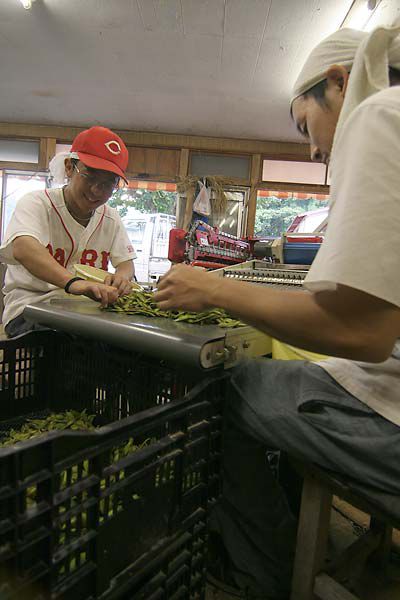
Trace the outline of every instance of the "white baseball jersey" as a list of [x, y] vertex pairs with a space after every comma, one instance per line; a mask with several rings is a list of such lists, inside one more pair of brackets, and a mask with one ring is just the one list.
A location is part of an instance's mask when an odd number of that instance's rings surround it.
[[122, 262], [136, 258], [136, 254], [116, 209], [104, 205], [98, 208], [86, 227], [79, 224], [71, 215], [66, 207], [62, 189], [54, 189], [28, 193], [19, 200], [5, 235], [4, 243], [0, 248], [0, 260], [8, 265], [3, 291], [5, 295], [4, 302], [3, 324], [5, 325], [20, 314], [27, 304], [37, 302], [60, 291], [60, 288], [36, 278], [13, 257], [12, 242], [18, 237], [26, 235], [37, 239], [59, 263], [72, 273], [74, 263], [81, 263], [106, 270], [110, 261], [115, 268]]

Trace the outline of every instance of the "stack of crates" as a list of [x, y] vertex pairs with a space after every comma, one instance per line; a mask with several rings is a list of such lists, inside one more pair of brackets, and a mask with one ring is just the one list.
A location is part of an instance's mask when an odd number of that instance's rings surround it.
[[204, 598], [208, 514], [219, 492], [222, 407], [225, 391], [224, 377], [209, 378], [135, 353], [50, 331], [32, 333], [0, 343], [0, 438], [12, 428], [17, 428], [29, 418], [72, 409], [96, 415], [95, 424], [101, 427], [92, 432], [52, 432], [32, 440], [0, 449], [0, 600], [184, 600]]

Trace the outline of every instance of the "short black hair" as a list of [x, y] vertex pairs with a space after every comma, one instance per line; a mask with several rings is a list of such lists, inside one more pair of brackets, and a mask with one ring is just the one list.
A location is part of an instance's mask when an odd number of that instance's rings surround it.
[[327, 79], [324, 79], [305, 92], [302, 97], [306, 98], [311, 96], [322, 106], [327, 106], [327, 103], [325, 95], [326, 90], [327, 86]]
[[[308, 90], [302, 95], [305, 98], [309, 97], [313, 97], [321, 106], [325, 107], [328, 105], [326, 99], [325, 94], [327, 86], [327, 80], [325, 79], [320, 82], [316, 84]], [[389, 78], [390, 86], [400, 85], [400, 70], [396, 69], [392, 67], [389, 67]]]
[[[312, 97], [323, 107], [327, 107], [328, 105], [325, 97], [325, 93], [327, 86], [327, 81], [328, 80], [324, 79], [299, 96], [303, 98]], [[292, 104], [290, 107], [290, 114], [293, 120]]]

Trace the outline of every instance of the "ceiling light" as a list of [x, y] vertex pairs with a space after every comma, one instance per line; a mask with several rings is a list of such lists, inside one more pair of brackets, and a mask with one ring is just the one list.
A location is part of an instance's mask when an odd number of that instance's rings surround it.
[[364, 30], [367, 26], [373, 14], [382, 0], [354, 0], [354, 1], [341, 26], [342, 27]]
[[20, 0], [21, 3], [24, 9], [30, 9], [32, 6], [32, 2], [36, 1], [34, 0]]

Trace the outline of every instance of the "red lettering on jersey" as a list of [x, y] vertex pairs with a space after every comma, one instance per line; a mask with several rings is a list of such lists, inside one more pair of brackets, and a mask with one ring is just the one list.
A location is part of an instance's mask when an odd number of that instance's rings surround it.
[[46, 247], [48, 250], [50, 254], [57, 262], [63, 266], [65, 265], [65, 250], [61, 248], [57, 248], [55, 253], [51, 244], [48, 244]]
[[95, 264], [98, 257], [98, 254], [96, 250], [91, 249], [87, 249], [82, 252], [82, 254], [80, 262], [82, 264], [86, 264], [91, 266], [93, 267], [97, 266]]
[[101, 252], [102, 260], [101, 269], [105, 270], [106, 271], [108, 270], [108, 266], [110, 254], [110, 252], [104, 251]]
[[65, 250], [61, 248], [57, 248], [53, 256], [56, 261], [61, 265], [64, 266], [65, 264]]

